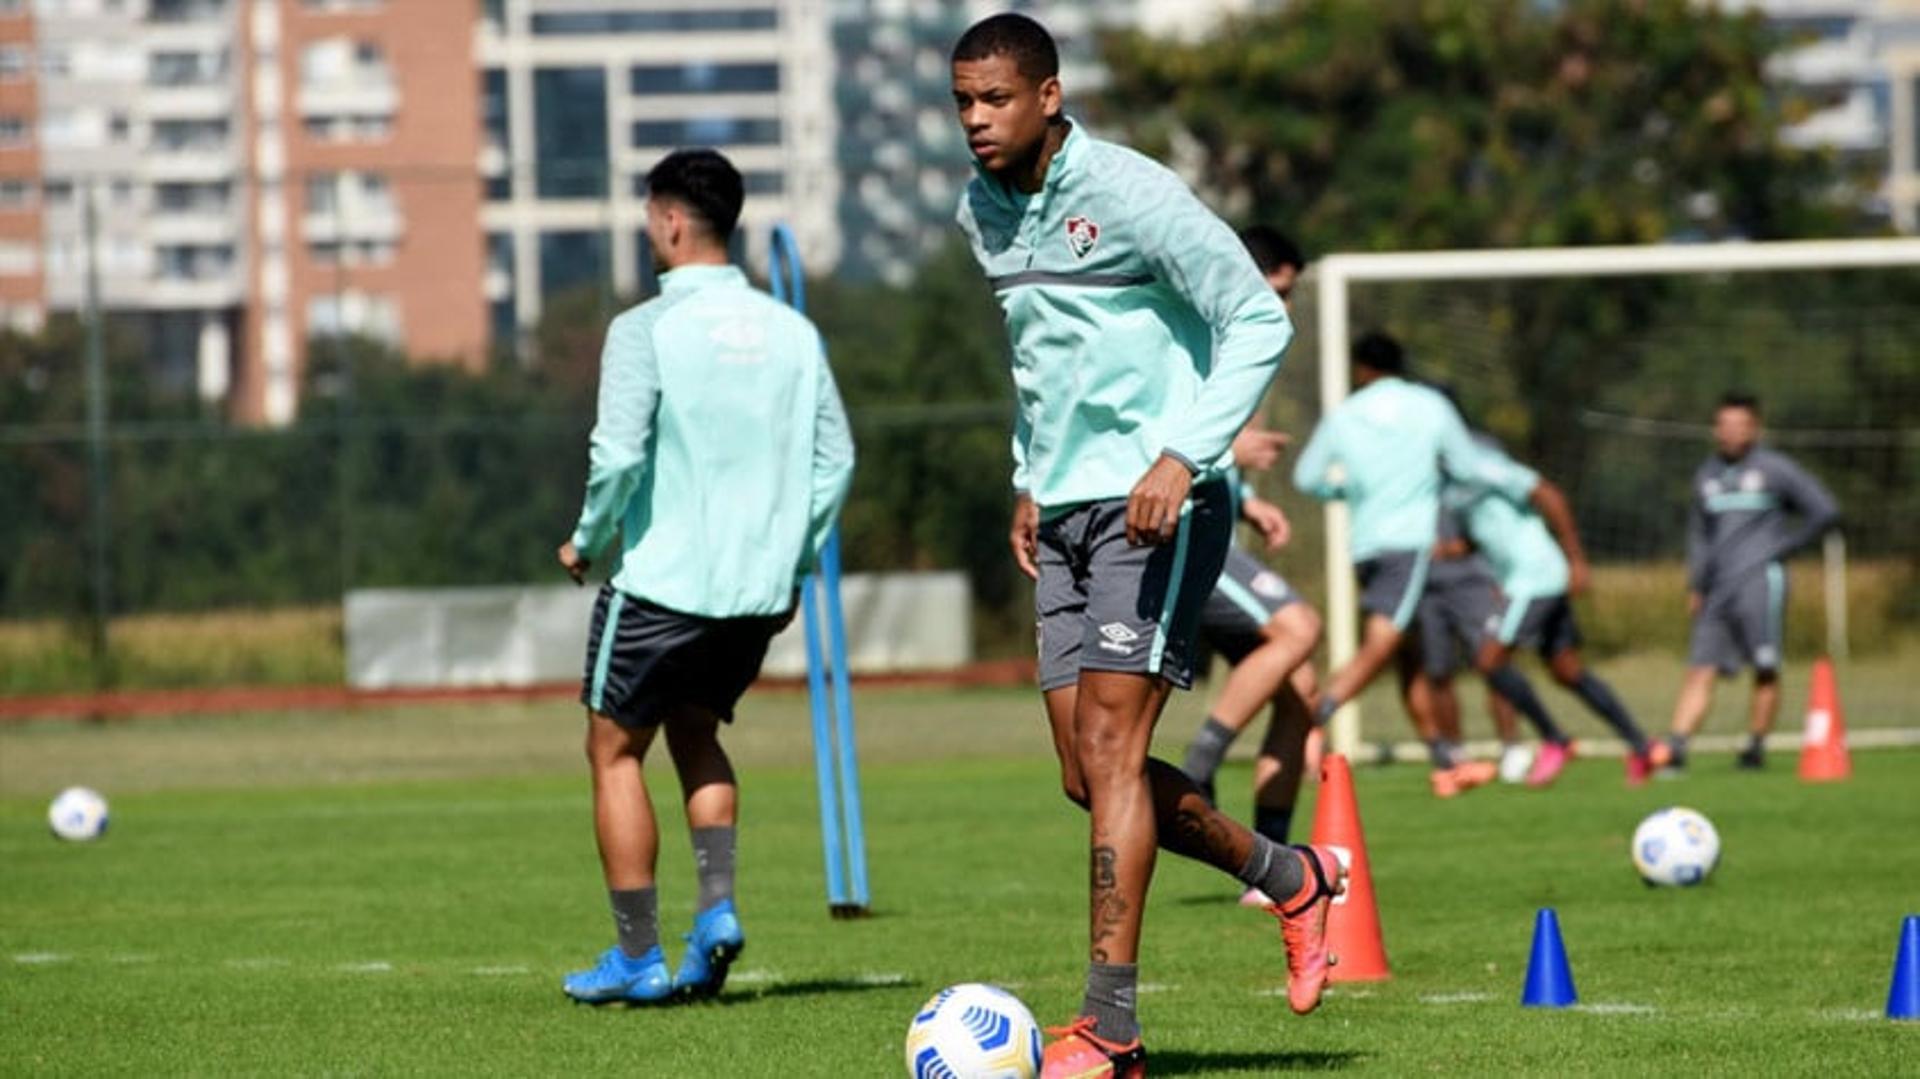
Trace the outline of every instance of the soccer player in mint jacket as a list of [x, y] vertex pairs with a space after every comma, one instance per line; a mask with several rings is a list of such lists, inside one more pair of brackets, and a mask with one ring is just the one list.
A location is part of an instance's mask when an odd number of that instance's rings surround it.
[[[799, 585], [835, 522], [851, 479], [854, 446], [818, 331], [805, 317], [751, 287], [726, 254], [744, 197], [741, 176], [724, 157], [708, 149], [666, 156], [648, 175], [647, 230], [660, 275], [661, 295], [616, 317], [606, 336], [584, 507], [558, 560], [577, 582], [619, 533], [610, 575], [593, 613], [583, 685], [598, 844], [618, 939], [593, 968], [568, 975], [563, 989], [577, 1001], [643, 1003], [717, 994], [744, 939], [732, 899], [738, 787], [716, 732], [760, 670], [770, 639], [792, 619]], [[686, 954], [671, 978], [659, 943], [655, 878], [658, 832], [641, 766], [657, 732], [663, 731], [684, 797], [697, 865], [699, 896]]]
[[1674, 710], [1670, 742], [1655, 748], [1655, 762], [1672, 768], [1684, 767], [1688, 740], [1699, 728], [1712, 701], [1716, 674], [1731, 676], [1747, 665], [1754, 669], [1748, 745], [1736, 760], [1741, 768], [1761, 768], [1764, 763], [1764, 740], [1777, 720], [1786, 590], [1785, 558], [1815, 540], [1839, 522], [1838, 504], [1824, 486], [1788, 457], [1761, 444], [1760, 402], [1750, 394], [1728, 393], [1715, 411], [1713, 434], [1717, 450], [1695, 471], [1688, 531], [1689, 603], [1693, 617], [1688, 671]]
[[1040, 680], [1066, 794], [1090, 811], [1090, 963], [1082, 1014], [1046, 1048], [1043, 1076], [1133, 1076], [1145, 1067], [1134, 1003], [1141, 918], [1158, 845], [1213, 865], [1278, 899], [1296, 1011], [1317, 1005], [1326, 972], [1324, 920], [1342, 873], [1330, 850], [1283, 847], [1217, 813], [1179, 768], [1147, 756], [1152, 731], [1171, 690], [1191, 684], [1195, 626], [1225, 560], [1234, 508], [1222, 475], [1232, 440], [1254, 412], [1293, 334], [1287, 315], [1236, 238], [1172, 173], [1139, 154], [1095, 139], [1063, 113], [1056, 46], [1038, 22], [1010, 13], [985, 19], [963, 34], [952, 54], [952, 97], [978, 172], [962, 197], [957, 220], [1002, 307], [1010, 339], [1017, 406], [1013, 451], [1016, 500], [1010, 539], [1016, 563], [1036, 582]]

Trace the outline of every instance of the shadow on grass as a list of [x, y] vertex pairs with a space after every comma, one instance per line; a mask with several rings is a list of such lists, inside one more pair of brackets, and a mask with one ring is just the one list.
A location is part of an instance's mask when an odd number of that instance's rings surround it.
[[1222, 893], [1214, 893], [1186, 895], [1173, 900], [1177, 905], [1186, 906], [1238, 906], [1240, 898], [1239, 894]]
[[715, 1002], [723, 1005], [746, 1004], [769, 999], [838, 995], [887, 990], [912, 989], [922, 984], [914, 979], [848, 978], [826, 978], [787, 982], [781, 982], [723, 995]]
[[1172, 1050], [1156, 1052], [1149, 1049], [1149, 1062], [1155, 1076], [1201, 1075], [1225, 1071], [1254, 1072], [1260, 1074], [1300, 1071], [1324, 1071], [1344, 1069], [1362, 1061], [1367, 1054], [1355, 1051], [1237, 1052], [1193, 1051]]

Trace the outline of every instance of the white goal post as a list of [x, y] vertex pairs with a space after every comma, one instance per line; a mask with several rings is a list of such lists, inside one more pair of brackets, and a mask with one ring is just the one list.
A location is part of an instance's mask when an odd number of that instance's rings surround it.
[[[1556, 277], [1642, 276], [1903, 267], [1920, 267], [1920, 239], [1875, 239], [1665, 245], [1337, 254], [1321, 258], [1310, 271], [1316, 283], [1322, 416], [1331, 411], [1349, 395], [1349, 285], [1358, 282], [1454, 281]], [[1328, 641], [1331, 668], [1338, 669], [1355, 655], [1359, 625], [1356, 585], [1349, 547], [1349, 520], [1344, 502], [1328, 502], [1325, 512]], [[1358, 704], [1348, 701], [1334, 717], [1331, 734], [1333, 750], [1351, 755], [1361, 743]], [[1828, 545], [1827, 609], [1844, 611], [1843, 575], [1833, 561], [1842, 547]]]

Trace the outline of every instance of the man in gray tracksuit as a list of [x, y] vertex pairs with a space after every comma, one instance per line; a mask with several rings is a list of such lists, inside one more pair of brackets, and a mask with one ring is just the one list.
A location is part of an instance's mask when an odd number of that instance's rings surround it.
[[1713, 427], [1717, 450], [1694, 474], [1688, 534], [1689, 602], [1693, 617], [1688, 672], [1674, 711], [1672, 733], [1663, 753], [1656, 749], [1655, 761], [1676, 768], [1685, 765], [1688, 739], [1698, 730], [1712, 702], [1716, 675], [1729, 676], [1750, 665], [1756, 673], [1750, 707], [1750, 741], [1736, 762], [1743, 768], [1760, 768], [1764, 762], [1764, 739], [1777, 720], [1787, 578], [1782, 560], [1818, 538], [1839, 521], [1838, 505], [1823, 485], [1785, 455], [1759, 444], [1761, 425], [1759, 401], [1748, 394], [1728, 393], [1717, 408]]

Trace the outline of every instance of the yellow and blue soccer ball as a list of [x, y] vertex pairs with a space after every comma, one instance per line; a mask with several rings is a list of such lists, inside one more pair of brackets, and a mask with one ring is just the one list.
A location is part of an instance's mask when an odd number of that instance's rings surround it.
[[914, 1017], [905, 1042], [906, 1073], [913, 1079], [1032, 1079], [1039, 1073], [1042, 1049], [1040, 1029], [1026, 1006], [1008, 991], [989, 985], [968, 982], [943, 989], [926, 1002]]
[[1686, 807], [1669, 807], [1654, 811], [1639, 824], [1632, 839], [1631, 856], [1635, 868], [1648, 885], [1691, 886], [1706, 880], [1717, 864], [1721, 853], [1720, 839], [1712, 823], [1702, 813]]

